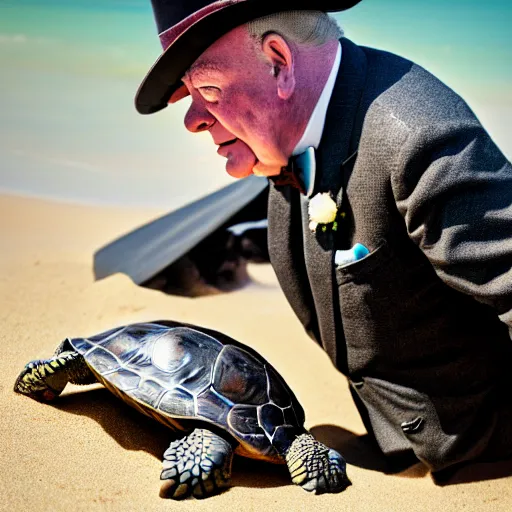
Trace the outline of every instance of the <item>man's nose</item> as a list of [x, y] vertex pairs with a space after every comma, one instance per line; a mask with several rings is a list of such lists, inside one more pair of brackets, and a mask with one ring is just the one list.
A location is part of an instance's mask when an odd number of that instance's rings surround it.
[[203, 108], [195, 102], [192, 102], [185, 116], [184, 122], [187, 129], [192, 132], [195, 133], [207, 130], [215, 123], [215, 119], [207, 110]]

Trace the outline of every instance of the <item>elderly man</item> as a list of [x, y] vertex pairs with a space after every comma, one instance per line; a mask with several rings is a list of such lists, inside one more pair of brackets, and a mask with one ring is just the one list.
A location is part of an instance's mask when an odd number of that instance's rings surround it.
[[239, 179], [254, 174], [269, 177], [268, 235], [270, 259], [285, 294], [308, 334], [322, 346], [338, 369], [348, 377], [353, 396], [367, 429], [390, 460], [411, 453], [435, 472], [472, 460], [495, 460], [512, 454], [512, 385], [507, 375], [512, 356], [512, 168], [462, 99], [424, 69], [396, 55], [356, 45], [344, 37], [334, 21], [325, 13], [351, 8], [358, 0], [273, 1], [231, 0], [152, 0], [164, 52], [141, 85], [135, 102], [139, 112], [149, 115], [190, 94], [191, 104], [184, 121], [190, 132], [209, 131], [229, 174]]

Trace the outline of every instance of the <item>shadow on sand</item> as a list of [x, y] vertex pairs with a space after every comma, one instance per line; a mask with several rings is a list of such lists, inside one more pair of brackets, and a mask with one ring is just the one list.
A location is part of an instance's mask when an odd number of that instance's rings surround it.
[[403, 477], [414, 478], [424, 477], [428, 473], [428, 469], [413, 456], [409, 452], [391, 459], [386, 458], [370, 435], [358, 435], [341, 427], [332, 425], [320, 425], [311, 428], [311, 433], [319, 440], [328, 446], [333, 448], [341, 453], [346, 460], [348, 464], [373, 471], [377, 471], [387, 474], [396, 474]]
[[[141, 414], [118, 399], [105, 389], [96, 387], [62, 395], [53, 403], [54, 407], [70, 413], [88, 417], [95, 420], [119, 445], [128, 450], [145, 451], [160, 460], [174, 436], [169, 429], [157, 422]], [[429, 473], [428, 468], [408, 453], [391, 461], [385, 457], [369, 435], [358, 435], [341, 427], [333, 425], [319, 425], [311, 428], [311, 432], [317, 439], [340, 452], [349, 465], [406, 478], [423, 478]], [[270, 464], [241, 457], [234, 457], [232, 482], [233, 486], [252, 488], [272, 488], [291, 484], [289, 474], [285, 465]], [[443, 486], [502, 478], [512, 475], [512, 460], [497, 462], [478, 462], [450, 469], [432, 476], [435, 485]]]
[[[51, 404], [60, 410], [82, 416], [86, 416], [94, 420], [124, 449], [136, 451], [145, 451], [161, 461], [164, 452], [175, 437], [172, 431], [152, 419], [141, 414], [114, 396], [106, 389], [97, 387], [64, 394]], [[236, 487], [259, 488], [271, 488], [291, 484], [289, 473], [285, 465], [270, 464], [241, 457], [234, 457], [233, 468], [232, 485]]]
[[[115, 397], [107, 389], [95, 387], [65, 394], [55, 401], [52, 405], [60, 410], [94, 419], [121, 447], [128, 450], [145, 451], [159, 460], [175, 436], [169, 429], [157, 422], [141, 414]], [[311, 428], [311, 432], [317, 439], [340, 452], [349, 465], [406, 478], [423, 478], [429, 473], [428, 468], [408, 453], [391, 461], [383, 455], [376, 444], [369, 435], [358, 435], [341, 427], [333, 425], [319, 425]], [[272, 488], [291, 484], [289, 474], [285, 465], [270, 464], [241, 457], [235, 457], [233, 465], [232, 485], [250, 488]], [[432, 475], [432, 480], [436, 485], [443, 486], [502, 478], [512, 476], [512, 460], [497, 462], [481, 462], [463, 465]]]
[[[408, 454], [398, 457], [391, 462], [384, 456], [372, 438], [368, 435], [357, 435], [343, 428], [332, 425], [319, 425], [311, 429], [312, 434], [322, 442], [340, 452], [349, 464], [366, 469], [407, 478], [418, 478], [425, 477], [429, 472], [428, 468], [414, 457]], [[431, 475], [434, 483], [439, 486], [444, 486], [497, 479], [512, 476], [512, 459], [493, 462], [475, 462], [457, 466]]]

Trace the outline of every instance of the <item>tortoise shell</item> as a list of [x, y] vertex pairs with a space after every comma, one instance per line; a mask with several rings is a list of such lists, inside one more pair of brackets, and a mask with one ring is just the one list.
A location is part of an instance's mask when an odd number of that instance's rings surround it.
[[221, 333], [193, 325], [167, 321], [159, 321], [154, 323], [134, 324], [118, 328], [87, 338], [75, 338], [69, 340], [74, 349], [83, 356], [87, 364], [101, 383], [123, 400], [143, 413], [174, 429], [187, 432], [193, 430], [199, 422], [206, 422], [225, 431], [238, 441], [237, 453], [249, 457], [275, 461], [280, 458], [271, 441], [283, 429], [303, 427], [304, 412], [292, 391], [273, 367], [258, 353]]

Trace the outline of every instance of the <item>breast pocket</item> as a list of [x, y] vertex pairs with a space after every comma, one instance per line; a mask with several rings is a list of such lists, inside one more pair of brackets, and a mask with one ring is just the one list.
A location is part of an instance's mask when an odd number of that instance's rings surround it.
[[340, 266], [336, 266], [336, 276], [338, 284], [339, 285], [352, 280], [356, 280], [362, 277], [366, 274], [372, 272], [384, 263], [390, 257], [388, 243], [382, 239], [377, 245], [377, 248], [362, 258], [350, 263]]
[[429, 262], [418, 248], [405, 246], [402, 251], [392, 247], [388, 241], [382, 240], [372, 252], [362, 259], [342, 267], [335, 268], [341, 317], [347, 345], [348, 369], [350, 374], [366, 373], [371, 369], [377, 368], [380, 374], [393, 367], [396, 362], [418, 355], [418, 347], [414, 345], [414, 334], [422, 325], [425, 319], [420, 318], [425, 310], [423, 299], [438, 300], [434, 289], [437, 285], [437, 277]]

